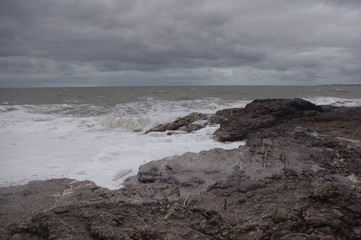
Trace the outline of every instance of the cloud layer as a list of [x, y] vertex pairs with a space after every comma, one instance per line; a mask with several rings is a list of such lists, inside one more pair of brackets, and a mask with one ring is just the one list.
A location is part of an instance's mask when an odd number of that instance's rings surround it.
[[126, 85], [241, 84], [302, 84], [361, 83], [361, 0], [305, 0], [301, 1], [283, 0], [224, 1], [208, 0], [101, 0], [59, 0], [55, 1], [41, 0], [0, 1], [0, 86], [37, 86]]

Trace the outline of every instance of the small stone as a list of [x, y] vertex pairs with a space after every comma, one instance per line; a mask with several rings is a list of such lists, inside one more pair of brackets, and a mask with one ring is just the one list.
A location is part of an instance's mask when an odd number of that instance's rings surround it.
[[140, 166], [138, 173], [138, 180], [143, 183], [153, 182], [157, 180], [158, 180], [161, 175], [161, 174], [160, 170], [156, 164], [151, 162], [152, 163], [150, 163]]
[[276, 208], [273, 212], [271, 217], [273, 222], [277, 223], [287, 221], [288, 217], [288, 213], [285, 209], [281, 208]]
[[243, 198], [238, 199], [238, 203], [241, 204], [245, 203], [247, 200], [248, 199], [241, 197]]
[[61, 214], [68, 213], [70, 209], [69, 208], [68, 206], [59, 206], [61, 207], [57, 207], [52, 210], [53, 212], [57, 214]]

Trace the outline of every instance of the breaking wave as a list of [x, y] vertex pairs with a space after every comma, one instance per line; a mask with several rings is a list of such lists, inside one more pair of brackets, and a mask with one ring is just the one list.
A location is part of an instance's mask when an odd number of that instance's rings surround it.
[[328, 97], [316, 97], [312, 98], [306, 98], [304, 99], [318, 105], [330, 105], [339, 107], [343, 106], [344, 107], [357, 107], [361, 106], [361, 99], [348, 99], [344, 98]]
[[18, 108], [11, 106], [1, 106], [0, 104], [0, 112], [7, 112], [11, 111], [18, 110]]
[[109, 128], [120, 128], [136, 132], [142, 131], [152, 123], [151, 118], [147, 117], [129, 118], [121, 117], [107, 116], [106, 115], [101, 122], [102, 125]]

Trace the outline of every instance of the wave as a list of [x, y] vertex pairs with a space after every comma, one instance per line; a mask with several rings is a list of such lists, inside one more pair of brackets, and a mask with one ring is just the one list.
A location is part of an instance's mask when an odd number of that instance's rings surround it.
[[327, 97], [319, 96], [321, 97], [305, 98], [304, 99], [318, 105], [328, 105], [340, 107], [357, 107], [361, 106], [361, 99], [351, 99], [341, 98], [331, 97]]
[[106, 127], [111, 128], [121, 128], [126, 130], [130, 130], [135, 132], [139, 132], [144, 130], [146, 127], [150, 126], [151, 122], [152, 122], [150, 117], [127, 118], [123, 117], [121, 117], [107, 116], [102, 119], [101, 124]]
[[9, 106], [0, 106], [0, 112], [8, 112], [18, 110], [18, 108], [17, 107]]

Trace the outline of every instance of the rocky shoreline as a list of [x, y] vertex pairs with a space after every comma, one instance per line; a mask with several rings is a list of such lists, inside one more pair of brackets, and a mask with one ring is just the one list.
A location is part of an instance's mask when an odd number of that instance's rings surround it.
[[225, 109], [212, 115], [195, 113], [165, 125], [159, 126], [148, 131], [165, 131], [169, 134], [176, 134], [180, 131], [190, 133], [211, 124], [220, 124], [220, 128], [214, 134], [216, 139], [223, 142], [245, 140], [247, 145], [231, 150], [215, 149], [198, 153], [189, 153], [148, 163], [140, 167], [138, 175], [127, 179], [123, 188], [118, 190], [110, 190], [98, 187], [93, 182], [62, 179], [32, 182], [22, 186], [0, 188], [0, 239], [198, 239], [361, 239], [361, 184], [359, 180], [361, 176], [361, 107], [348, 107], [318, 106], [300, 99], [272, 99], [268, 100], [255, 100], [244, 108]]

